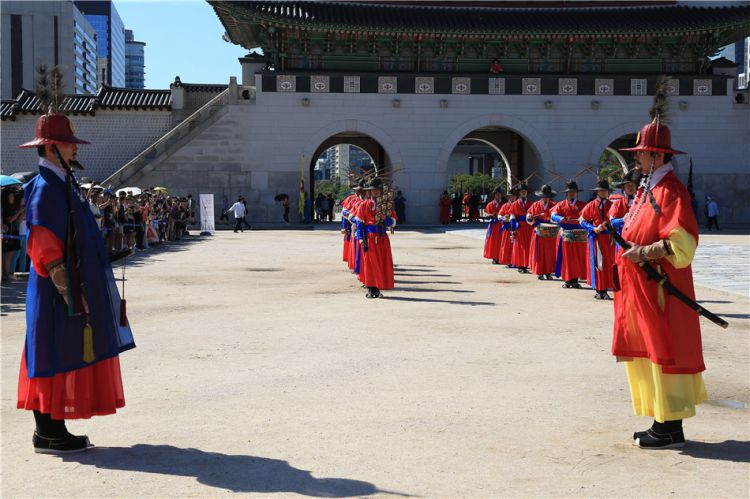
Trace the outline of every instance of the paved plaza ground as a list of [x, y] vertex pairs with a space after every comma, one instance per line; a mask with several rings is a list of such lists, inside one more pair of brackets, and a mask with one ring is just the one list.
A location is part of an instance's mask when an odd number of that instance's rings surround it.
[[392, 239], [398, 287], [380, 300], [370, 300], [341, 262], [341, 237], [336, 230], [221, 232], [214, 237], [196, 238], [135, 256], [126, 273], [128, 309], [138, 348], [121, 356], [127, 404], [117, 415], [70, 423], [71, 431], [88, 434], [97, 449], [61, 458], [32, 453], [32, 414], [15, 409], [15, 389], [24, 332], [24, 282], [2, 288], [2, 496], [127, 497], [210, 497], [234, 492], [309, 496], [532, 497], [747, 497], [750, 486], [750, 301], [745, 287], [733, 288], [748, 272], [748, 236], [706, 236], [696, 260], [699, 301], [732, 323], [726, 331], [702, 320], [709, 402], [699, 407], [697, 417], [685, 422], [688, 446], [677, 451], [643, 451], [632, 446], [631, 432], [649, 427], [649, 419], [633, 417], [624, 370], [610, 355], [612, 304], [593, 300], [591, 290], [562, 290], [559, 282], [541, 282], [482, 260], [482, 234], [465, 229], [446, 233], [440, 230], [400, 231]]

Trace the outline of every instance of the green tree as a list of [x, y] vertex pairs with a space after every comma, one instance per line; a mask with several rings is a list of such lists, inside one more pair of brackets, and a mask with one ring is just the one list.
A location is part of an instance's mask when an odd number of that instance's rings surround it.
[[335, 200], [342, 200], [345, 194], [349, 188], [344, 185], [337, 179], [335, 180], [323, 180], [317, 182], [315, 188], [316, 194], [321, 193], [325, 196], [332, 194]]
[[492, 178], [491, 176], [484, 174], [468, 175], [470, 174], [460, 174], [450, 177], [450, 190], [462, 193], [471, 192], [475, 192], [479, 194], [490, 192], [498, 186], [502, 186], [507, 191], [507, 183], [505, 179]]
[[599, 179], [605, 179], [611, 183], [620, 181], [624, 175], [622, 166], [615, 154], [608, 150], [605, 150], [599, 158]]

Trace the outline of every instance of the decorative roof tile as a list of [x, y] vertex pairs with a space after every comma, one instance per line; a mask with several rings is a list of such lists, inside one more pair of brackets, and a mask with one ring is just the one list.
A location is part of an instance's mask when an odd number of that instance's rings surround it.
[[[102, 86], [96, 95], [86, 94], [74, 94], [66, 95], [60, 108], [61, 112], [68, 114], [94, 114], [99, 109], [171, 110], [171, 90], [153, 90], [118, 88], [114, 87]], [[0, 119], [15, 119], [16, 114], [40, 114], [44, 112], [40, 101], [33, 92], [24, 89], [16, 99], [8, 100], [3, 100], [0, 106]]]

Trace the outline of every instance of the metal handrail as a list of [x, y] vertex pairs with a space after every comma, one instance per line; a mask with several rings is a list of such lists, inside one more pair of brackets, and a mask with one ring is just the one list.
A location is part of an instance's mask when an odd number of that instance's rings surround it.
[[130, 166], [137, 163], [154, 151], [161, 145], [169, 140], [186, 128], [190, 126], [202, 113], [218, 103], [226, 105], [228, 101], [229, 88], [227, 88], [207, 102], [169, 131], [120, 168], [109, 177], [105, 182], [109, 183], [111, 180]]

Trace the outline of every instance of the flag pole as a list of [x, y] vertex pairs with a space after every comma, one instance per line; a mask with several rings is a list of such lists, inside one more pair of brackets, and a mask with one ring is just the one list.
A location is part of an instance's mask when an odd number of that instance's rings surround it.
[[300, 188], [298, 210], [300, 219], [304, 224], [304, 212], [305, 196], [304, 175], [304, 171], [305, 155], [302, 155], [300, 165]]

